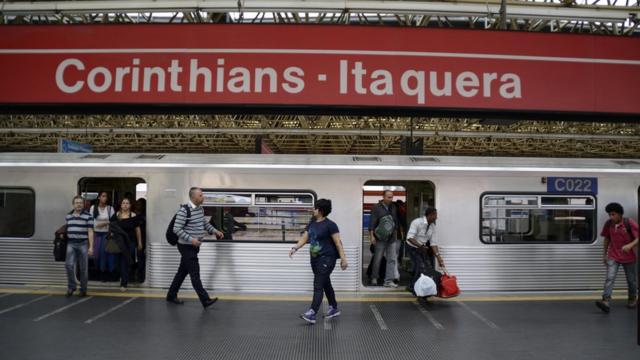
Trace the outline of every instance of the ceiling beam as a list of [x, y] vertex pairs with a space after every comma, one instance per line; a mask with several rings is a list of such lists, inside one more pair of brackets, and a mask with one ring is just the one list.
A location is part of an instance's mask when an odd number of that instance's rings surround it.
[[[52, 134], [65, 135], [72, 134], [77, 135], [100, 134], [126, 135], [133, 134], [156, 135], [180, 134], [189, 135], [214, 135], [218, 134], [229, 135], [262, 135], [317, 136], [369, 136], [374, 137], [379, 135], [395, 137], [412, 135], [409, 130], [386, 129], [338, 129], [316, 128], [269, 128], [263, 129], [253, 128], [131, 128], [26, 128], [6, 127], [0, 129], [0, 134]], [[432, 137], [437, 136], [444, 137], [467, 138], [521, 139], [532, 139], [583, 140], [591, 140], [602, 141], [607, 140], [640, 142], [640, 136], [632, 135], [575, 134], [516, 132], [475, 131], [448, 131], [426, 130], [413, 130], [413, 137]]]
[[[0, 11], [3, 15], [23, 16], [28, 15], [87, 14], [98, 13], [197, 12], [221, 13], [228, 12], [253, 12], [276, 13], [280, 12], [307, 13], [340, 13], [344, 15], [351, 13], [396, 14], [449, 16], [470, 17], [474, 16], [492, 17], [500, 13], [500, 1], [475, 1], [469, 0], [457, 2], [431, 1], [341, 0], [309, 0], [305, 1], [291, 0], [179, 0], [140, 0], [124, 1], [33, 1], [1, 2]], [[507, 17], [523, 19], [550, 19], [584, 21], [623, 22], [639, 18], [640, 10], [639, 6], [579, 5], [573, 4], [569, 5], [547, 2], [523, 2], [507, 1]]]

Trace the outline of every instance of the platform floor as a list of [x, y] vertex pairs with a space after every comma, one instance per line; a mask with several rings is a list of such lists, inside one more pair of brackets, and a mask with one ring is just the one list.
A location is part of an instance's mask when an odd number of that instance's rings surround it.
[[624, 300], [614, 300], [612, 312], [606, 316], [594, 306], [593, 301], [580, 298], [530, 299], [523, 297], [506, 297], [483, 300], [478, 298], [459, 298], [454, 301], [429, 300], [426, 304], [399, 292], [391, 294], [338, 294], [342, 316], [324, 321], [321, 317], [316, 325], [308, 325], [297, 316], [308, 306], [309, 294], [282, 295], [271, 297], [226, 294], [208, 310], [203, 310], [191, 291], [184, 291], [185, 305], [169, 304], [161, 298], [162, 292], [135, 292], [120, 294], [104, 291], [90, 291], [88, 298], [66, 297], [57, 289], [0, 289], [0, 359], [172, 359], [458, 359], [462, 360], [531, 359], [636, 359], [640, 358], [640, 347], [636, 343], [636, 311], [626, 309]]

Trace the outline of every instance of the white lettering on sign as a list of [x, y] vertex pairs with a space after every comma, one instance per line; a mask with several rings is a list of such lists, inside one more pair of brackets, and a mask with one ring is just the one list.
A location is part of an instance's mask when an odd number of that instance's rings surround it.
[[[439, 73], [434, 71], [427, 71], [412, 69], [406, 69], [400, 76], [400, 90], [407, 96], [415, 97], [417, 104], [426, 104], [429, 96], [448, 97], [457, 95], [468, 98], [479, 96], [490, 98], [497, 91], [498, 95], [505, 99], [513, 99], [522, 98], [521, 80], [518, 75], [511, 73], [500, 74], [496, 73], [486, 73], [478, 74], [472, 71], [464, 71], [458, 74], [450, 72]], [[393, 95], [393, 87], [394, 81], [392, 73], [385, 69], [376, 69], [370, 72], [361, 61], [356, 61], [350, 64], [348, 60], [340, 60], [340, 83], [339, 88], [340, 94], [346, 94], [353, 93], [365, 95], [370, 93], [377, 96]], [[368, 72], [372, 75], [367, 77]]]
[[[57, 87], [64, 93], [73, 94], [81, 91], [86, 88], [95, 93], [103, 93], [109, 90], [116, 92], [121, 92], [126, 88], [130, 88], [132, 92], [138, 92], [141, 86], [143, 92], [164, 92], [168, 90], [174, 92], [183, 92], [184, 70], [179, 60], [171, 60], [171, 65], [165, 68], [157, 66], [149, 67], [140, 67], [140, 59], [133, 59], [131, 66], [110, 68], [99, 66], [87, 70], [85, 65], [80, 59], [66, 59], [57, 66], [55, 77]], [[216, 92], [247, 93], [251, 92], [260, 93], [265, 92], [276, 93], [281, 89], [286, 92], [293, 94], [300, 93], [305, 88], [304, 75], [304, 70], [296, 66], [286, 67], [281, 74], [273, 68], [267, 67], [261, 67], [253, 69], [242, 67], [234, 67], [225, 72], [224, 59], [218, 59], [214, 78], [210, 67], [200, 65], [198, 59], [191, 59], [188, 68], [188, 92], [211, 92], [215, 81]]]
[[[133, 58], [130, 65], [113, 67], [103, 66], [88, 67], [81, 59], [69, 58], [60, 62], [56, 68], [55, 81], [59, 90], [66, 94], [74, 94], [84, 90], [98, 94], [110, 91], [120, 93], [124, 91], [150, 93], [175, 92], [204, 93], [271, 94], [282, 92], [296, 94], [303, 92], [306, 86], [305, 74], [310, 72], [297, 65], [279, 68], [264, 66], [232, 66], [223, 58], [207, 61], [192, 58], [185, 60], [172, 59], [164, 66], [143, 66], [139, 58]], [[514, 73], [459, 71], [430, 71], [423, 69], [390, 69], [368, 67], [365, 62], [340, 59], [337, 64], [338, 76], [333, 83], [340, 95], [372, 95], [378, 97], [403, 95], [414, 100], [416, 104], [428, 104], [431, 97], [493, 98], [512, 99], [522, 99], [522, 86], [520, 76]], [[324, 83], [329, 80], [326, 72], [310, 74], [310, 78]]]
[[579, 179], [581, 178], [574, 179], [570, 178], [566, 179], [562, 178], [556, 178], [554, 184], [556, 191], [577, 192], [592, 192], [592, 180], [588, 179]]
[[85, 70], [84, 64], [80, 60], [76, 59], [67, 59], [62, 61], [57, 68], [55, 78], [57, 87], [62, 91], [69, 94], [75, 93], [81, 90], [84, 84], [84, 81], [77, 81], [72, 85], [68, 85], [64, 80], [64, 74], [67, 69], [71, 66], [75, 67], [75, 70]]

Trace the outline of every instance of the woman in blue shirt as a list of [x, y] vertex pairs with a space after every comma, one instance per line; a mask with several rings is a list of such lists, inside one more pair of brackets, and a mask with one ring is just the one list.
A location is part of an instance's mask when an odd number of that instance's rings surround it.
[[291, 257], [308, 242], [310, 245], [310, 253], [311, 265], [314, 275], [314, 280], [313, 284], [314, 290], [313, 300], [310, 308], [305, 313], [301, 314], [301, 318], [314, 325], [316, 321], [316, 315], [322, 302], [323, 294], [326, 294], [329, 304], [329, 309], [324, 316], [328, 318], [339, 316], [340, 314], [335, 296], [335, 293], [331, 283], [330, 276], [335, 266], [338, 256], [341, 260], [340, 265], [342, 270], [346, 270], [348, 266], [339, 232], [338, 227], [334, 222], [327, 218], [332, 209], [331, 201], [326, 199], [320, 199], [315, 203], [314, 210], [314, 217], [307, 227], [300, 240], [290, 249], [289, 256]]

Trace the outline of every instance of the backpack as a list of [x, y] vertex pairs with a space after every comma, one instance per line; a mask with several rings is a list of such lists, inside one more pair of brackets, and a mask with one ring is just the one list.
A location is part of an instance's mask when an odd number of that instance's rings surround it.
[[379, 219], [378, 224], [375, 229], [374, 233], [377, 239], [381, 241], [386, 241], [392, 236], [395, 226], [392, 215], [390, 214], [386, 214]]
[[[634, 236], [632, 230], [629, 218], [623, 218], [623, 223], [627, 232], [629, 235], [632, 241], [634, 240]], [[605, 224], [608, 227], [612, 226], [611, 225], [611, 220], [607, 220]]]
[[[175, 247], [178, 243], [178, 235], [173, 231], [177, 214], [176, 212], [171, 220], [167, 228], [166, 233], [166, 239], [169, 244]], [[188, 204], [184, 204], [186, 205], [181, 205], [181, 208], [185, 208], [187, 215], [187, 219], [186, 219], [184, 227], [188, 225], [191, 214], [190, 208]]]

